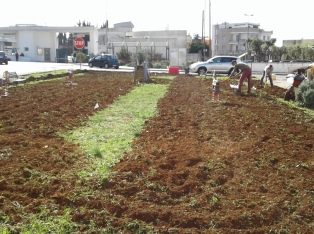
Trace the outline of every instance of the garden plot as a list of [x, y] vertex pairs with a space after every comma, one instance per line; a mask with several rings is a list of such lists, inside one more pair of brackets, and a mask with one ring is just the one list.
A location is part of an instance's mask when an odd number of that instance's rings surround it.
[[[1, 101], [0, 114], [0, 168], [0, 220], [3, 230], [17, 230], [31, 222], [27, 217], [36, 217], [39, 223], [57, 223], [64, 220], [59, 227], [59, 233], [66, 228], [67, 232], [109, 233], [240, 233], [312, 233], [314, 228], [313, 179], [313, 139], [314, 134], [313, 118], [301, 110], [279, 102], [277, 98], [282, 98], [285, 90], [277, 87], [254, 90], [252, 95], [235, 96], [229, 86], [231, 81], [221, 81], [220, 102], [211, 102], [211, 79], [201, 79], [179, 75], [171, 84], [165, 97], [158, 102], [157, 115], [146, 121], [143, 129], [130, 145], [132, 150], [124, 153], [122, 160], [111, 169], [110, 177], [101, 179], [93, 177], [92, 158], [80, 153], [80, 144], [66, 142], [57, 132], [65, 132], [86, 125], [89, 116], [95, 113], [94, 106], [98, 102], [102, 109], [113, 103], [119, 95], [126, 95], [134, 88], [131, 75], [104, 73], [106, 77], [90, 74], [77, 80], [78, 85], [71, 87], [62, 85], [62, 81], [53, 81], [14, 90], [6, 104]], [[83, 177], [77, 173], [85, 169], [91, 173]]]

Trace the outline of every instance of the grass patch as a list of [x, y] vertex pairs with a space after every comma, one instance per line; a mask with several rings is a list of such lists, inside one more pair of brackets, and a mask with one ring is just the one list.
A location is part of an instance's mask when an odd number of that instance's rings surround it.
[[154, 75], [150, 75], [150, 78], [153, 79], [163, 79], [170, 80], [174, 80], [175, 77], [176, 79], [176, 76], [168, 76]]
[[[0, 226], [0, 233], [6, 234], [13, 233], [26, 233], [24, 234], [33, 233], [52, 233], [59, 234], [70, 233], [74, 233], [77, 229], [77, 224], [71, 221], [70, 210], [66, 210], [64, 216], [58, 216], [52, 217], [47, 213], [45, 208], [39, 208], [39, 214], [33, 217], [24, 217], [30, 220], [30, 223], [22, 226], [13, 227], [9, 225], [4, 224]], [[10, 218], [6, 216], [7, 220]]]
[[[99, 112], [90, 118], [87, 126], [75, 130], [65, 135], [60, 134], [71, 142], [79, 143], [81, 150], [93, 160], [93, 164], [95, 168], [91, 168], [92, 174], [101, 180], [106, 177], [110, 167], [119, 162], [124, 153], [130, 151], [131, 149], [130, 143], [140, 134], [145, 125], [146, 120], [156, 115], [157, 105], [158, 100], [164, 96], [168, 89], [169, 85], [145, 85], [137, 87], [131, 91], [128, 95], [121, 97], [111, 106]], [[85, 177], [91, 173], [86, 172], [80, 172], [80, 176]]]
[[303, 111], [303, 112], [307, 114], [313, 118], [314, 118], [314, 110], [299, 106], [297, 102], [290, 101], [286, 101], [282, 98], [277, 98], [276, 101], [284, 104], [287, 105], [292, 108], [296, 108]]
[[49, 71], [45, 73], [41, 72], [36, 73], [32, 73], [24, 76], [24, 78], [28, 79], [30, 77], [38, 78], [45, 77], [49, 74], [54, 75], [59, 75], [69, 72], [66, 70], [57, 70], [55, 71]]

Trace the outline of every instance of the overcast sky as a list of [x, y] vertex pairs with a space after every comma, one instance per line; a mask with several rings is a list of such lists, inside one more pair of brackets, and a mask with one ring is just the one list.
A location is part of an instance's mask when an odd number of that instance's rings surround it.
[[[208, 36], [209, 32], [209, 2], [211, 2], [211, 24], [218, 24], [226, 22], [231, 23], [239, 23], [244, 22], [259, 23], [261, 28], [267, 31], [273, 31], [272, 37], [277, 39], [277, 46], [282, 46], [282, 40], [297, 39], [314, 39], [314, 0], [301, 0], [295, 1], [273, 0], [160, 0], [84, 0], [56, 0], [52, 1], [48, 0], [9, 0], [1, 10], [1, 15], [0, 26], [4, 27], [19, 24], [35, 24], [43, 26], [75, 26], [79, 20], [89, 21], [92, 25], [100, 27], [108, 18], [110, 28], [117, 23], [131, 21], [134, 25], [133, 31], [164, 30], [168, 28], [170, 30], [185, 30], [192, 36], [196, 34], [202, 35], [202, 13], [204, 9], [206, 15], [205, 22], [205, 35]], [[250, 15], [254, 16], [245, 16], [245, 14]]]

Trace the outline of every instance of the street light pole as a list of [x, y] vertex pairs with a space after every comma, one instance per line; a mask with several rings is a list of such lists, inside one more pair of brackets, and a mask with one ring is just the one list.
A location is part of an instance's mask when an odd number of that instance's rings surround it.
[[[246, 53], [248, 53], [247, 50], [248, 52], [248, 47], [249, 33], [249, 17], [248, 19], [248, 31], [247, 36], [246, 49]], [[249, 16], [247, 17], [253, 16], [253, 14], [250, 15], [246, 14], [245, 15], [245, 16]], [[246, 59], [247, 54], [245, 57]]]

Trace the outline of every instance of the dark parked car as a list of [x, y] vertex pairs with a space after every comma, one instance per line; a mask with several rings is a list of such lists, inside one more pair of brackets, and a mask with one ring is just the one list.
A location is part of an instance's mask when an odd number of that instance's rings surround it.
[[90, 59], [88, 63], [89, 67], [93, 67], [93, 66], [102, 68], [103, 67], [107, 69], [112, 67], [118, 69], [119, 67], [119, 61], [117, 57], [117, 56], [110, 54], [100, 54], [102, 55], [98, 55]]
[[6, 63], [5, 64], [7, 65], [9, 60], [4, 51], [0, 51], [0, 64]]

